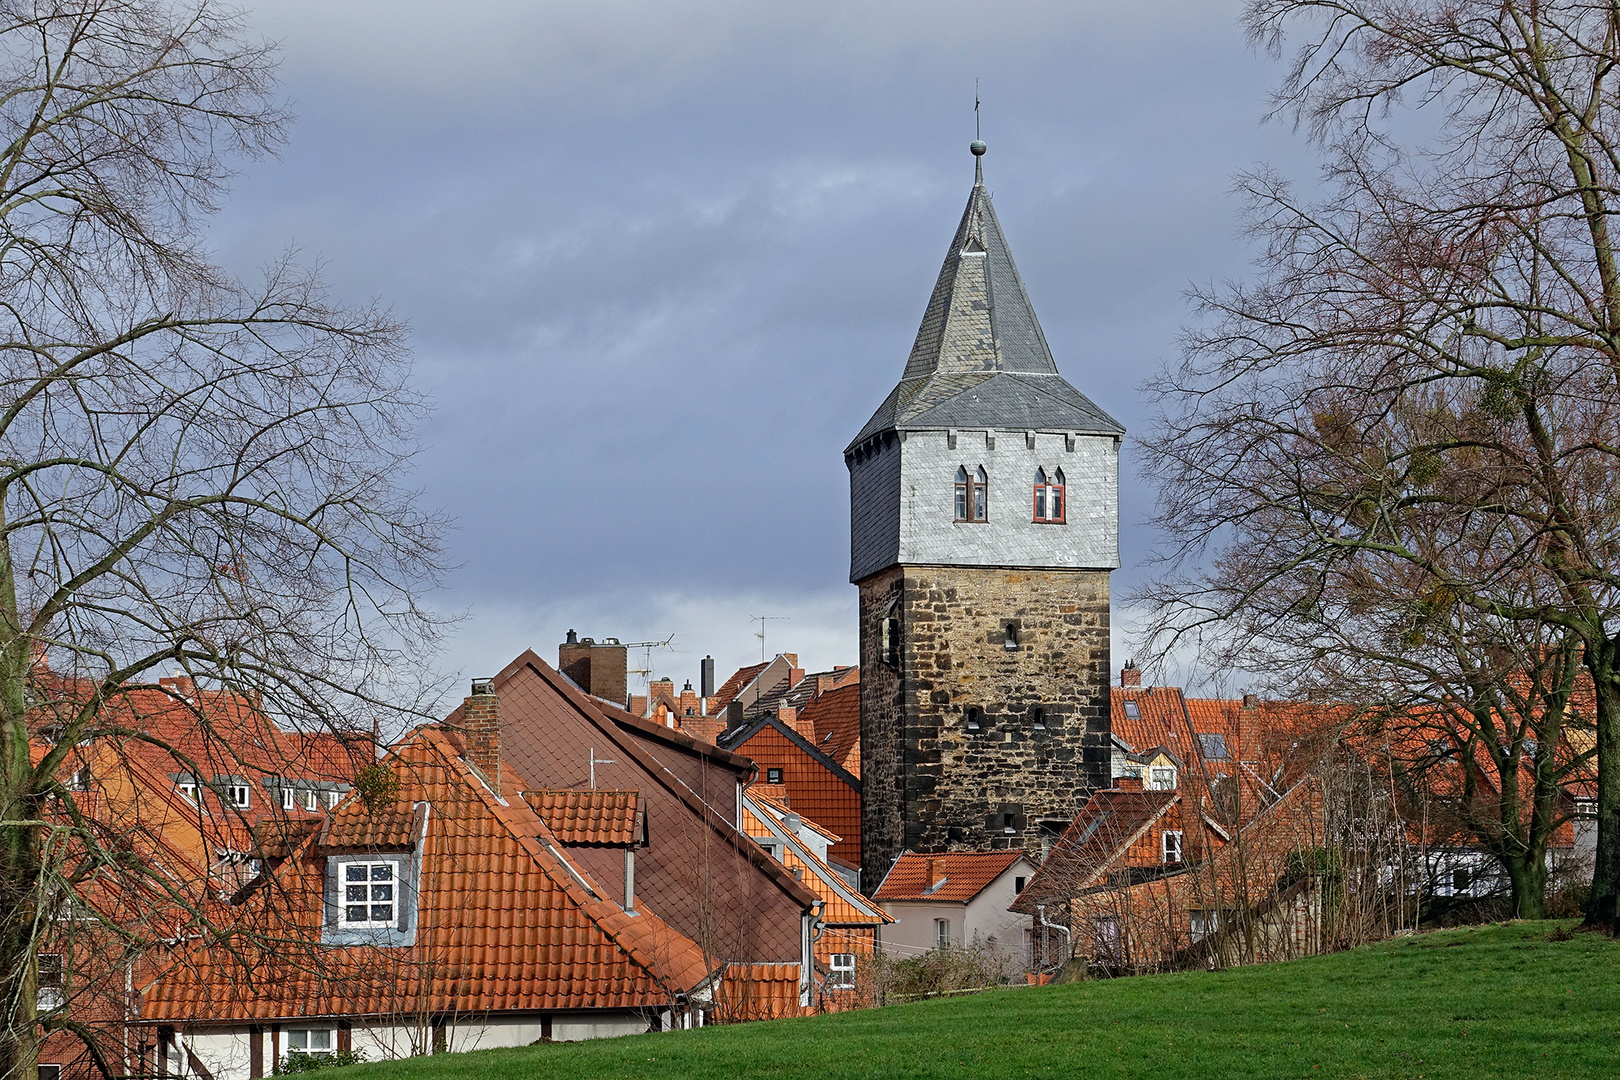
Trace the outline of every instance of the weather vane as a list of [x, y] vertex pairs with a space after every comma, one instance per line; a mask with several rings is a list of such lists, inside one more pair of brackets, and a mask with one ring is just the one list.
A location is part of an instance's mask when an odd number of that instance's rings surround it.
[[979, 85], [980, 81], [976, 77], [975, 84], [975, 141], [982, 141], [982, 137], [980, 129], [980, 103]]

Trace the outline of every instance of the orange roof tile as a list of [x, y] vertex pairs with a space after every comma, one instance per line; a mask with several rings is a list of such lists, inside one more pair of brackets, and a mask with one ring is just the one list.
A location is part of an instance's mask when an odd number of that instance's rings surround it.
[[859, 775], [860, 699], [860, 684], [854, 682], [822, 694], [808, 702], [800, 713], [800, 719], [808, 722], [814, 727], [816, 748], [854, 774]]
[[753, 759], [759, 768], [759, 776], [769, 782], [773, 770], [781, 770], [781, 784], [786, 790], [792, 811], [825, 827], [841, 838], [829, 853], [834, 857], [858, 864], [861, 856], [861, 795], [859, 790], [794, 741], [771, 718], [744, 741], [733, 745], [734, 750]]
[[573, 790], [542, 790], [522, 793], [524, 798], [546, 824], [558, 841], [566, 845], [587, 844], [625, 847], [637, 844], [641, 838], [641, 803], [639, 791]]
[[[833, 869], [800, 844], [790, 843], [782, 847], [779, 860], [823, 901], [822, 919], [825, 924], [848, 926], [875, 926], [894, 921], [887, 914], [849, 887]], [[753, 805], [754, 800], [751, 789], [744, 801], [744, 828], [750, 836], [765, 839], [780, 838], [785, 832], [777, 821], [778, 828], [774, 829], [763, 819], [770, 809]]]
[[424, 824], [424, 812], [408, 803], [400, 803], [369, 809], [360, 798], [350, 798], [324, 820], [316, 849], [322, 852], [363, 850], [382, 852], [399, 852], [411, 850], [417, 837], [418, 828]]
[[726, 706], [740, 692], [762, 671], [768, 666], [768, 662], [740, 668], [727, 679], [709, 700], [708, 708], [712, 715], [724, 710]]
[[447, 732], [424, 727], [399, 750], [404, 801], [431, 804], [427, 839], [423, 844], [415, 945], [388, 949], [321, 945], [325, 863], [308, 844], [273, 873], [277, 886], [242, 905], [243, 937], [229, 948], [200, 947], [178, 954], [174, 967], [143, 989], [143, 1018], [152, 1021], [348, 1016], [659, 1007], [702, 984], [719, 965], [645, 907], [633, 916], [590, 893], [559, 852], [544, 840], [545, 823], [516, 793], [523, 786], [507, 766], [510, 797], [498, 800], [461, 760]]
[[[1021, 849], [986, 852], [959, 852], [931, 855], [905, 852], [896, 861], [872, 898], [878, 901], [911, 900], [970, 901], [1025, 854]], [[935, 882], [928, 881], [931, 866]]]
[[1069, 897], [1088, 886], [1114, 863], [1141, 833], [1161, 817], [1182, 797], [1177, 792], [1107, 789], [1094, 792], [1012, 906], [1014, 910], [1033, 912], [1035, 904]]
[[797, 963], [733, 963], [728, 966], [717, 997], [721, 1018], [728, 1022], [780, 1018], [800, 1015], [803, 1009], [799, 1002], [801, 974], [801, 965]]

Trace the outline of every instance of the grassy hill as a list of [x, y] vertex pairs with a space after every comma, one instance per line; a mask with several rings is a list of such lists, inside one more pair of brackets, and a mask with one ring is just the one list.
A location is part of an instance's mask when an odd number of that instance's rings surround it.
[[1334, 956], [1214, 973], [1187, 973], [1005, 991], [830, 1016], [372, 1064], [318, 1074], [330, 1080], [485, 1080], [606, 1077], [687, 1080], [885, 1078], [1047, 1077], [1227, 1080], [1240, 1077], [1383, 1078], [1608, 1078], [1620, 1071], [1620, 942], [1587, 933], [1558, 941], [1561, 923], [1516, 923], [1410, 937]]

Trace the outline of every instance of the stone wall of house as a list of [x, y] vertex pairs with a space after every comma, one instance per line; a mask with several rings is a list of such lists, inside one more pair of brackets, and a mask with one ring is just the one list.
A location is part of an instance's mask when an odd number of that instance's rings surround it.
[[[900, 565], [860, 582], [864, 882], [874, 890], [901, 849], [925, 852], [1021, 847], [1040, 859], [1043, 821], [1057, 829], [1071, 821], [1092, 791], [1109, 783], [1110, 576], [1106, 570], [1010, 569]], [[890, 616], [900, 619], [898, 667], [882, 657], [882, 623]]]

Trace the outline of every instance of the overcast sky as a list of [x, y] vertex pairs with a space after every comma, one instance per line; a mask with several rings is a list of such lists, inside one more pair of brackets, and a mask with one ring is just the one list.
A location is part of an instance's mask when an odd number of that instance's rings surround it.
[[[291, 242], [324, 263], [335, 293], [351, 302], [380, 297], [412, 326], [419, 384], [438, 402], [415, 483], [459, 521], [450, 543], [458, 568], [436, 605], [468, 615], [444, 662], [469, 676], [494, 673], [526, 646], [553, 660], [562, 633], [676, 641], [651, 666], [681, 682], [712, 652], [723, 673], [760, 656], [751, 616], [770, 615], [768, 651], [796, 650], [812, 669], [856, 660], [855, 588], [848, 584], [848, 481], [841, 451], [897, 380], [971, 185], [974, 79], [982, 85], [986, 183], [1062, 373], [1135, 433], [1147, 424], [1139, 381], [1174, 352], [1189, 284], [1249, 272], [1231, 177], [1263, 161], [1306, 181], [1315, 172], [1303, 141], [1282, 124], [1260, 124], [1277, 63], [1245, 47], [1234, 2], [697, 2], [449, 3], [282, 0], [253, 8], [254, 29], [283, 45], [283, 89], [300, 118], [282, 158], [249, 166], [213, 236], [228, 263], [247, 271]], [[1138, 480], [1128, 439], [1121, 474], [1122, 590], [1142, 572], [1153, 494]]]

